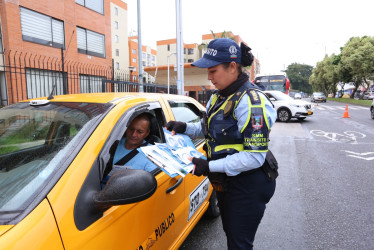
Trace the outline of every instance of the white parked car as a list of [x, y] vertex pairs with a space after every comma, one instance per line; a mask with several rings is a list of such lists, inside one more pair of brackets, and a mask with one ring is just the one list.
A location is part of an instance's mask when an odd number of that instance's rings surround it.
[[307, 117], [313, 114], [312, 108], [312, 104], [309, 102], [301, 100], [296, 100], [287, 95], [282, 92], [278, 91], [264, 91], [266, 95], [267, 95], [274, 105], [277, 112], [277, 117], [279, 121], [284, 122], [288, 122], [292, 118], [296, 118], [299, 120], [303, 120]]
[[295, 92], [294, 99], [301, 99], [302, 97], [300, 93], [296, 93]]

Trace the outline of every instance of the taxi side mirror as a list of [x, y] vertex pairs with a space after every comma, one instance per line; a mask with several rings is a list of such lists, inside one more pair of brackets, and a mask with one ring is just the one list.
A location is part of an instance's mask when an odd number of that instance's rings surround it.
[[103, 190], [98, 193], [94, 196], [94, 205], [99, 208], [107, 208], [111, 206], [129, 204], [141, 201], [151, 197], [157, 188], [157, 182], [154, 176], [150, 173], [146, 171], [142, 170], [129, 169], [125, 169], [116, 172], [110, 177]]

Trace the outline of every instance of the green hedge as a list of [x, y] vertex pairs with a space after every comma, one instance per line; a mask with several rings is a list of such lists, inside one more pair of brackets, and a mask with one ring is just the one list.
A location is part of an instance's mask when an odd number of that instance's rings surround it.
[[332, 98], [328, 97], [327, 100], [330, 101], [334, 101], [344, 103], [351, 104], [355, 104], [365, 106], [369, 106], [371, 105], [373, 101], [371, 100], [360, 100], [345, 98]]

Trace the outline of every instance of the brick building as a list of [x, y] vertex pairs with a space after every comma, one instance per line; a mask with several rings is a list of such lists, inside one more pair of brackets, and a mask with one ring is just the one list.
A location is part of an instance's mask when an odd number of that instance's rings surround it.
[[110, 1], [98, 0], [85, 1], [81, 0], [51, 0], [47, 1], [29, 0], [0, 0], [1, 29], [2, 33], [2, 45], [3, 49], [0, 64], [0, 105], [11, 104], [27, 98], [34, 98], [49, 95], [55, 84], [55, 94], [94, 92], [99, 92], [102, 86], [102, 79], [109, 79], [112, 74], [112, 59]]

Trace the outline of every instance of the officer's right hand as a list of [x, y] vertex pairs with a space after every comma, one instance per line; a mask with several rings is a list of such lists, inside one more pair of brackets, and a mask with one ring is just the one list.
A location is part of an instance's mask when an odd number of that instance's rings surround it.
[[186, 130], [187, 124], [183, 122], [173, 121], [169, 121], [165, 126], [166, 129], [170, 131], [172, 135], [175, 135], [175, 133], [184, 133]]

